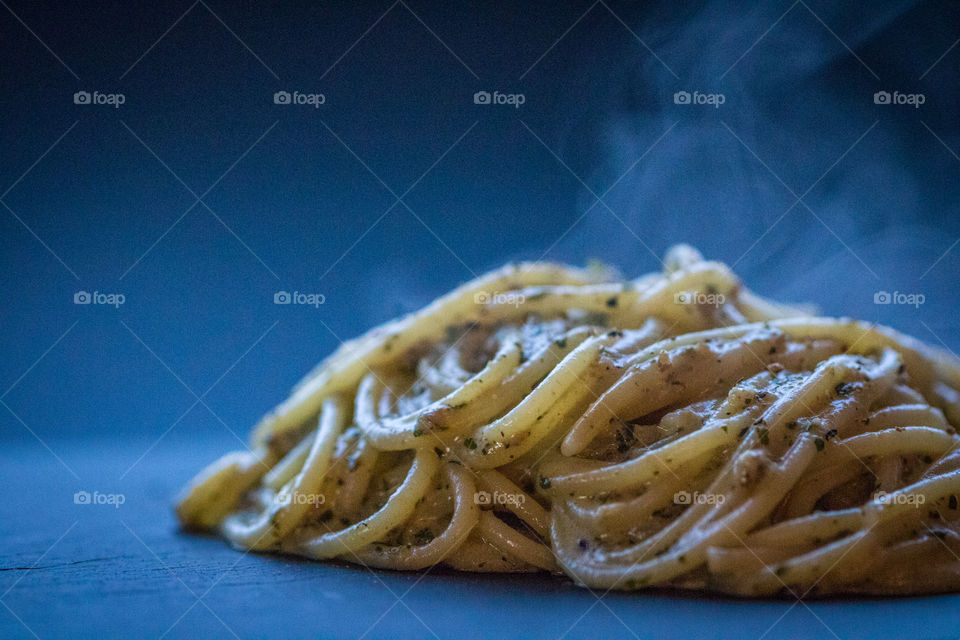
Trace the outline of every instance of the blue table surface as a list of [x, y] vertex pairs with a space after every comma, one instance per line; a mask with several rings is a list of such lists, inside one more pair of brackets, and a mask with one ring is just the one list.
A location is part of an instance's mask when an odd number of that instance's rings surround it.
[[[472, 575], [440, 570], [417, 573], [373, 571], [354, 566], [296, 561], [280, 557], [238, 553], [216, 538], [179, 533], [170, 503], [181, 486], [201, 465], [236, 444], [232, 437], [197, 439], [195, 434], [173, 432], [138, 461], [151, 442], [135, 438], [123, 443], [85, 439], [49, 441], [50, 451], [26, 440], [8, 443], [1, 452], [0, 479], [5, 490], [0, 521], [0, 637], [262, 637], [278, 635], [321, 637], [402, 637], [479, 638], [503, 636], [538, 638], [618, 637], [661, 638], [938, 638], [957, 637], [960, 621], [959, 596], [795, 602], [787, 600], [749, 601], [668, 593], [605, 594], [576, 587], [567, 580], [541, 575]], [[123, 504], [74, 504], [74, 493], [80, 490], [107, 496], [122, 486]]]

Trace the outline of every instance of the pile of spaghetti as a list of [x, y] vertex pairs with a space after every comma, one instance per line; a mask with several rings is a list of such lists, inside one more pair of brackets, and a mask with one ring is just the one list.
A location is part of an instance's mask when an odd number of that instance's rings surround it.
[[499, 572], [546, 571], [565, 573], [579, 584], [606, 589], [689, 588], [743, 595], [861, 593], [903, 594], [960, 590], [960, 393], [960, 361], [893, 330], [844, 319], [823, 318], [763, 300], [745, 289], [725, 265], [705, 260], [688, 246], [670, 250], [663, 271], [626, 282], [604, 268], [581, 270], [543, 263], [508, 266], [463, 286], [424, 309], [345, 344], [302, 381], [255, 429], [250, 450], [229, 454], [201, 473], [187, 488], [176, 509], [185, 528], [215, 530], [238, 547], [359, 563], [370, 567], [416, 570], [439, 564], [465, 571]]

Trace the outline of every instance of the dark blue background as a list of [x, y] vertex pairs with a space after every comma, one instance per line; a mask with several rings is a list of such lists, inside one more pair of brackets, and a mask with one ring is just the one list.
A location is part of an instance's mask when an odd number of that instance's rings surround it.
[[[175, 538], [166, 504], [189, 475], [221, 451], [240, 447], [252, 424], [338, 342], [423, 305], [459, 283], [510, 260], [608, 261], [631, 276], [655, 269], [666, 247], [683, 240], [732, 265], [753, 289], [778, 298], [817, 303], [824, 313], [879, 321], [958, 350], [960, 120], [959, 3], [690, 3], [364, 3], [232, 4], [208, 0], [166, 3], [0, 4], [0, 258], [0, 452], [6, 484], [20, 492], [4, 504], [4, 567], [31, 567], [73, 522], [82, 523], [49, 553], [67, 563], [99, 553], [78, 543], [91, 540], [153, 560], [145, 549], [170, 549], [170, 564], [196, 551], [196, 540]], [[7, 634], [55, 635], [70, 627], [45, 625], [23, 571], [10, 571], [0, 622]], [[71, 493], [80, 490], [125, 492], [129, 503], [109, 522], [72, 504]], [[321, 293], [326, 303], [318, 308], [272, 303], [278, 290]], [[325, 94], [321, 108], [273, 104], [279, 90]], [[524, 94], [522, 107], [473, 104], [479, 90]], [[121, 308], [72, 303], [80, 290], [125, 295]], [[876, 91], [924, 94], [921, 108], [873, 103]], [[74, 92], [123, 93], [123, 106], [76, 105]], [[923, 306], [874, 305], [877, 291], [923, 294]], [[674, 104], [675, 91], [724, 94], [722, 106]], [[196, 608], [201, 630], [224, 633], [214, 616]], [[180, 614], [171, 612], [141, 632], [158, 635]], [[86, 574], [74, 586], [79, 607], [92, 582]], [[142, 521], [146, 548], [123, 529]], [[55, 573], [38, 591], [65, 588]], [[118, 602], [138, 587], [138, 577], [119, 591]], [[122, 633], [104, 615], [100, 632]], [[219, 546], [207, 544], [202, 554], [228, 553]], [[21, 511], [36, 511], [28, 531]]]

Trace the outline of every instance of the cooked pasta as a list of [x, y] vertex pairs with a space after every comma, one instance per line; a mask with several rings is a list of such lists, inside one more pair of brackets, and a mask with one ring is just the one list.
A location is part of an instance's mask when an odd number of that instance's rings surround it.
[[543, 263], [508, 266], [465, 285], [420, 311], [346, 343], [308, 375], [255, 429], [249, 449], [219, 459], [189, 484], [176, 508], [184, 527], [217, 531], [237, 547], [324, 559], [334, 558], [378, 568], [418, 570], [440, 564], [467, 572], [563, 572], [579, 584], [605, 589], [684, 588], [743, 595], [910, 594], [960, 590], [960, 361], [891, 329], [846, 319], [815, 317], [809, 310], [772, 303], [747, 291], [727, 267], [681, 245], [667, 253], [664, 271], [625, 282], [603, 268], [584, 270]]

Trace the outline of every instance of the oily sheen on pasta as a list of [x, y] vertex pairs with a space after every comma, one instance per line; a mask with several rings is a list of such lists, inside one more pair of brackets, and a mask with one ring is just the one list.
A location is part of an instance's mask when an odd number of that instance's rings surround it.
[[344, 345], [319, 365], [256, 427], [248, 450], [229, 454], [200, 473], [185, 490], [176, 510], [185, 528], [215, 530], [237, 547], [415, 571], [439, 564], [467, 572], [561, 571], [579, 584], [603, 589], [686, 588], [742, 595], [913, 594], [960, 590], [960, 394], [960, 364], [952, 357], [890, 329], [846, 319], [823, 318], [751, 295], [727, 267], [681, 245], [667, 253], [664, 271], [625, 281], [601, 268], [582, 270], [545, 263], [509, 265], [463, 286], [417, 313], [384, 325]]

